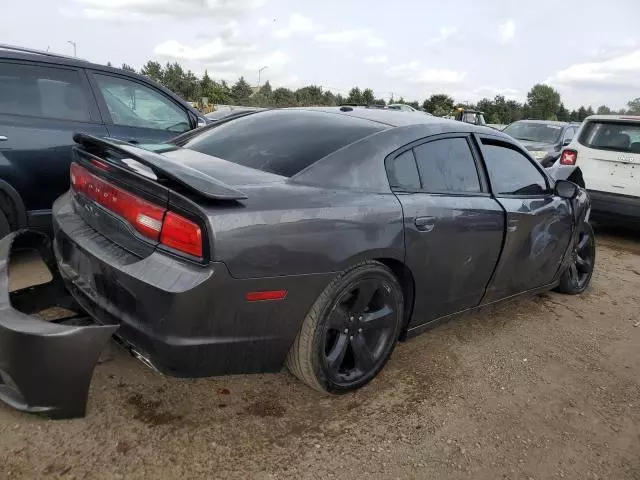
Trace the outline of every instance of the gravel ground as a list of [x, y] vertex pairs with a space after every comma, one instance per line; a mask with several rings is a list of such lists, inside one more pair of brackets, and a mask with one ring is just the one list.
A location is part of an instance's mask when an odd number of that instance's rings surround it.
[[[239, 376], [197, 380], [172, 379], [154, 373], [115, 346], [109, 346], [95, 372], [85, 420], [52, 421], [0, 407], [0, 478], [258, 478], [334, 478], [605, 479], [640, 480], [640, 234], [599, 233], [597, 269], [589, 292], [575, 298], [554, 293], [512, 301], [448, 323], [399, 346], [378, 379], [359, 392], [336, 398], [327, 398], [300, 384], [286, 372], [270, 375]], [[44, 277], [30, 262], [23, 261], [12, 270], [16, 287]]]

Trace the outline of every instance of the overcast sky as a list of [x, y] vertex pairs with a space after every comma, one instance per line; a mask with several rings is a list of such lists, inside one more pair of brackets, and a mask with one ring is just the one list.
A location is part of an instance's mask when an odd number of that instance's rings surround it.
[[208, 69], [212, 77], [234, 80], [241, 74], [254, 86], [258, 81], [258, 69], [266, 65], [261, 81], [270, 80], [273, 86], [298, 87], [307, 84], [317, 84], [343, 94], [354, 85], [373, 88], [377, 96], [388, 99], [391, 94], [420, 102], [432, 93], [450, 93], [457, 101], [474, 101], [499, 94], [522, 101], [533, 84], [545, 81], [559, 90], [567, 107], [604, 104], [621, 109], [629, 99], [640, 97], [640, 0], [523, 0], [443, 1], [413, 0], [369, 1], [361, 0], [325, 1], [259, 0], [2, 0], [2, 24], [0, 42], [70, 54], [74, 51], [68, 40], [76, 41], [78, 56], [97, 63], [129, 64], [138, 69], [150, 58], [163, 62], [176, 60], [199, 74]]

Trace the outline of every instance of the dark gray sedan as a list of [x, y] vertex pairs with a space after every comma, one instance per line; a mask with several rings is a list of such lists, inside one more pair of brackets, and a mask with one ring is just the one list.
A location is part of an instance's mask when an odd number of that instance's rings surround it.
[[[454, 315], [516, 295], [555, 289], [571, 294], [583, 292], [590, 282], [595, 258], [594, 236], [588, 221], [589, 199], [583, 188], [565, 180], [576, 167], [546, 171], [510, 137], [495, 130], [415, 113], [343, 107], [260, 111], [212, 125], [158, 146], [135, 146], [79, 134], [71, 171], [72, 188], [54, 203], [55, 254], [61, 280], [78, 304], [101, 327], [72, 325], [51, 331], [31, 317], [28, 335], [15, 325], [16, 316], [24, 315], [5, 303], [0, 322], [0, 338], [25, 348], [0, 349], [0, 367], [13, 381], [0, 397], [13, 390], [18, 408], [41, 407], [62, 415], [80, 415], [92, 369], [101, 341], [112, 333], [144, 363], [166, 374], [189, 377], [256, 372], [277, 372], [285, 365], [302, 381], [323, 392], [340, 393], [358, 389], [374, 378], [387, 362], [399, 338], [405, 340]], [[51, 397], [54, 381], [77, 386], [75, 410], [68, 407], [69, 398]], [[49, 377], [38, 376], [38, 363], [48, 359]], [[14, 235], [4, 239], [0, 253], [7, 257]], [[70, 357], [83, 372], [70, 379]], [[37, 350], [26, 338], [39, 338]]]

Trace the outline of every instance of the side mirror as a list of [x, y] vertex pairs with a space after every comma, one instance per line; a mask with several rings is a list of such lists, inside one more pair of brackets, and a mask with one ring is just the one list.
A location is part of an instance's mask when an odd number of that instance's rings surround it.
[[567, 146], [571, 143], [572, 139], [570, 138], [566, 138], [568, 139], [564, 139], [562, 143], [563, 146]]
[[558, 180], [555, 185], [555, 193], [558, 197], [566, 199], [572, 199], [576, 197], [578, 193], [578, 186], [572, 182], [565, 180]]

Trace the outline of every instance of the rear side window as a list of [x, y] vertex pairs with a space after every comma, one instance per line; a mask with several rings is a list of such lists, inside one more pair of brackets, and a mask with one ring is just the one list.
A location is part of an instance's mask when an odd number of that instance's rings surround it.
[[210, 155], [248, 167], [287, 177], [291, 177], [322, 158], [345, 146], [384, 129], [385, 125], [344, 115], [300, 110], [273, 110], [247, 115], [221, 124], [187, 140], [179, 146]]
[[483, 154], [494, 194], [499, 195], [539, 195], [548, 192], [547, 183], [543, 175], [528, 158], [518, 151], [505, 145], [483, 140]]
[[447, 138], [429, 142], [415, 147], [414, 151], [422, 184], [422, 190], [431, 193], [476, 193], [481, 191], [477, 168], [466, 138]]
[[0, 63], [0, 113], [64, 120], [81, 121], [90, 121], [89, 109], [78, 71], [67, 69], [8, 63]]
[[586, 123], [583, 128], [578, 139], [581, 144], [589, 148], [622, 152], [640, 153], [640, 122], [629, 122], [603, 121], [593, 120]]
[[414, 190], [419, 190], [421, 187], [419, 175], [414, 155], [413, 150], [409, 150], [394, 158], [388, 168], [388, 175], [391, 188], [392, 187], [411, 191]]

